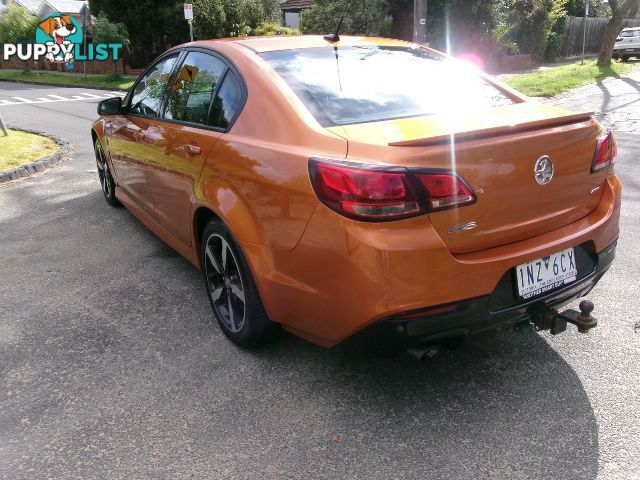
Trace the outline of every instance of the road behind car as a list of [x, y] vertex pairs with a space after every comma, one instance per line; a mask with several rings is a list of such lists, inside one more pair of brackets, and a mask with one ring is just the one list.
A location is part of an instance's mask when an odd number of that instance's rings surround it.
[[[212, 318], [199, 273], [122, 209], [114, 211], [105, 204], [97, 180], [89, 133], [97, 99], [82, 101], [3, 106], [2, 114], [9, 125], [35, 129], [69, 139], [76, 146], [72, 159], [40, 176], [0, 189], [0, 398], [0, 478], [279, 478], [442, 478], [631, 479], [640, 471], [640, 396], [638, 386], [640, 358], [639, 294], [640, 170], [635, 153], [640, 147], [640, 135], [618, 131], [618, 172], [623, 182], [623, 206], [617, 262], [588, 298], [594, 300], [601, 325], [588, 335], [579, 335], [573, 327], [558, 337], [511, 331], [476, 340], [459, 351], [448, 351], [425, 363], [401, 354], [381, 353], [355, 341], [326, 351], [287, 335], [277, 344], [254, 352], [242, 351], [226, 341]], [[604, 112], [611, 122], [624, 113], [640, 118], [638, 75], [596, 86], [561, 101], [571, 107]], [[0, 83], [0, 89], [28, 99], [48, 94], [67, 96], [68, 90]]]

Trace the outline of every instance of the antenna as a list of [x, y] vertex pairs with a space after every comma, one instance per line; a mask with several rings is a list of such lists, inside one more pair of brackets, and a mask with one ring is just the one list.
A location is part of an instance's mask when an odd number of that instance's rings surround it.
[[344, 16], [345, 15], [342, 15], [336, 29], [335, 33], [331, 34], [324, 35], [323, 38], [327, 41], [331, 43], [335, 43], [340, 41], [340, 38], [339, 33], [343, 22]]

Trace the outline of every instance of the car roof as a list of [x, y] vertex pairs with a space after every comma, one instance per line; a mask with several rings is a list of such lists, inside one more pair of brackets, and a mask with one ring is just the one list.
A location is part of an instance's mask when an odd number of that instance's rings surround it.
[[268, 52], [282, 50], [288, 50], [321, 47], [346, 46], [362, 46], [366, 45], [379, 46], [409, 46], [414, 45], [409, 42], [392, 39], [373, 37], [349, 36], [345, 35], [340, 37], [340, 41], [332, 44], [319, 35], [294, 35], [292, 36], [272, 36], [250, 37], [242, 37], [214, 40], [207, 40], [194, 42], [190, 45], [200, 46], [214, 48], [222, 42], [231, 42], [248, 48], [258, 53]]
[[631, 31], [640, 30], [640, 27], [625, 27], [627, 28], [623, 28], [622, 31]]

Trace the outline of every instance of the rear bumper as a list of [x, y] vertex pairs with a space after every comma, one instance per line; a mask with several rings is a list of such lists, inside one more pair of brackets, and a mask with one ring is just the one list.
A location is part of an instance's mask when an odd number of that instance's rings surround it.
[[[535, 309], [558, 305], [588, 292], [611, 264], [598, 256], [618, 239], [621, 186], [617, 177], [611, 175], [606, 179], [599, 206], [588, 216], [554, 231], [511, 244], [466, 254], [451, 254], [425, 216], [387, 223], [363, 223], [342, 218], [322, 205], [318, 206], [296, 248], [288, 253], [253, 244], [242, 244], [251, 266], [268, 315], [286, 329], [322, 346], [330, 347], [374, 324], [396, 323], [403, 314], [441, 305], [459, 304], [461, 309], [429, 322], [406, 322], [404, 334], [416, 339], [457, 329], [473, 333], [505, 323], [522, 320]], [[512, 289], [504, 283], [516, 265], [560, 251], [569, 247], [579, 249], [592, 261], [580, 273], [577, 283], [529, 303], [514, 303]]]
[[614, 47], [613, 54], [614, 56], [631, 55], [636, 55], [640, 54], [640, 47]]
[[[520, 301], [516, 298], [511, 272], [505, 274], [492, 294], [464, 301], [451, 306], [442, 306], [422, 312], [411, 312], [391, 318], [373, 325], [368, 333], [380, 336], [387, 340], [392, 339], [399, 343], [411, 345], [437, 341], [445, 338], [466, 337], [505, 326], [530, 321], [536, 316], [552, 309], [558, 309], [567, 303], [588, 294], [606, 272], [615, 258], [616, 241], [599, 253], [592, 251], [592, 244], [589, 242], [576, 248], [579, 274], [576, 282], [528, 301]], [[449, 308], [454, 309], [445, 313], [438, 313]], [[430, 315], [429, 310], [437, 312]]]

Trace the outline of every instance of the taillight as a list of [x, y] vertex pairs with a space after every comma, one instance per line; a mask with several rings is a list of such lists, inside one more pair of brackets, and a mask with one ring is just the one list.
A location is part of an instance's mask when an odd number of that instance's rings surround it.
[[475, 196], [469, 187], [456, 175], [449, 173], [420, 173], [416, 175], [429, 194], [429, 204], [432, 210], [446, 209], [469, 204], [475, 202]]
[[343, 162], [335, 162], [316, 159], [310, 159], [310, 173], [313, 186], [318, 198], [331, 209], [349, 218], [378, 221], [398, 219], [469, 204], [475, 202], [475, 196], [471, 190], [454, 172], [423, 172], [410, 170], [403, 168], [368, 166]]
[[613, 134], [610, 130], [599, 137], [593, 159], [591, 170], [592, 173], [599, 171], [612, 165], [615, 163], [617, 152], [617, 148]]

